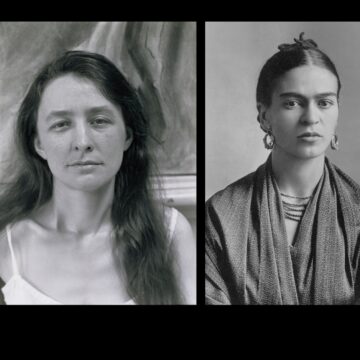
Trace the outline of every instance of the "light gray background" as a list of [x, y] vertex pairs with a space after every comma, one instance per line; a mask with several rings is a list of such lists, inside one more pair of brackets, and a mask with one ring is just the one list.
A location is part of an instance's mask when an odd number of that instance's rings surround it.
[[1, 126], [0, 137], [0, 183], [8, 181], [7, 176], [11, 174], [7, 168], [9, 164], [18, 164], [18, 153], [13, 139], [15, 122], [19, 106], [33, 78], [42, 66], [67, 50], [85, 50], [99, 53], [104, 55], [118, 66], [128, 80], [138, 91], [144, 104], [145, 112], [149, 118], [152, 132], [161, 143], [160, 145], [152, 143], [162, 180], [166, 203], [177, 208], [187, 217], [196, 233], [196, 22], [0, 22], [0, 122]]
[[115, 64], [138, 91], [149, 119], [152, 132], [162, 144], [152, 143], [161, 175], [195, 175], [196, 171], [196, 22], [0, 22], [0, 122], [1, 126], [0, 139], [0, 181], [4, 180], [7, 162], [13, 162], [18, 153], [13, 141], [13, 130], [17, 111], [28, 87], [41, 67], [67, 50], [85, 50], [103, 54]]
[[318, 45], [334, 62], [339, 74], [342, 85], [340, 96], [340, 108], [337, 132], [340, 144], [340, 150], [336, 152], [329, 149], [326, 154], [332, 161], [360, 184], [360, 120], [358, 112], [360, 101], [360, 22], [238, 22], [234, 23], [206, 22], [206, 182], [206, 199], [232, 182], [253, 171], [266, 160], [269, 153], [264, 147], [262, 140], [264, 132], [258, 127], [255, 94], [258, 75], [266, 60], [276, 52], [278, 44], [293, 43], [294, 37], [298, 38], [300, 32], [305, 31], [305, 38], [312, 38]]

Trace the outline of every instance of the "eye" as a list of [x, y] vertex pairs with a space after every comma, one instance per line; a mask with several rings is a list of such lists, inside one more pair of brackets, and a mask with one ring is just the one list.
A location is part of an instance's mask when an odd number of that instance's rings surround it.
[[286, 101], [285, 102], [284, 104], [285, 108], [289, 109], [293, 109], [301, 105], [300, 101], [298, 100], [290, 99]]
[[333, 104], [334, 106], [334, 101], [329, 99], [320, 99], [318, 102], [318, 104], [320, 107], [325, 109], [331, 107]]
[[103, 127], [109, 124], [111, 124], [111, 120], [107, 119], [109, 118], [101, 117], [97, 117], [91, 120], [91, 124], [96, 126], [99, 127]]
[[70, 125], [70, 121], [64, 120], [66, 121], [61, 121], [54, 124], [50, 127], [50, 129], [57, 130], [62, 130], [68, 128]]

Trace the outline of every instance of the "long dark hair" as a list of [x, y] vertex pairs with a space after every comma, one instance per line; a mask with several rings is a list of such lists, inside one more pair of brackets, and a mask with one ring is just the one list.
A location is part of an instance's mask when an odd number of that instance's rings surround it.
[[337, 96], [339, 97], [341, 86], [339, 75], [334, 64], [326, 54], [318, 48], [317, 44], [311, 39], [304, 40], [303, 37], [304, 33], [300, 33], [299, 39], [294, 39], [295, 43], [291, 44], [283, 44], [279, 45], [279, 51], [269, 58], [261, 69], [258, 80], [256, 91], [256, 101], [266, 106], [270, 106], [271, 104], [272, 94], [277, 80], [284, 74], [292, 69], [305, 65], [315, 65], [327, 69], [336, 76], [338, 85]]
[[47, 163], [36, 152], [34, 142], [36, 134], [37, 114], [43, 91], [51, 80], [70, 73], [92, 81], [106, 99], [121, 108], [126, 127], [132, 129], [133, 139], [131, 146], [124, 154], [122, 165], [115, 178], [115, 188], [111, 216], [116, 240], [114, 252], [117, 262], [124, 269], [128, 294], [139, 304], [168, 304], [181, 303], [182, 299], [175, 273], [173, 256], [169, 247], [162, 208], [156, 203], [153, 197], [151, 178], [153, 174], [154, 163], [150, 155], [148, 143], [149, 135], [149, 125], [140, 101], [135, 91], [114, 64], [102, 55], [83, 51], [68, 51], [62, 56], [44, 67], [31, 85], [22, 103], [18, 114], [15, 134], [17, 146], [23, 163], [13, 179], [3, 190], [0, 196], [0, 230], [8, 224], [24, 217], [50, 200], [53, 189], [53, 178]]

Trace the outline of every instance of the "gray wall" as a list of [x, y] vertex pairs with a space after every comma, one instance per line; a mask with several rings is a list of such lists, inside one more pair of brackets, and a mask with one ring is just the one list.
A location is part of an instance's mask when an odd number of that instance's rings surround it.
[[277, 51], [277, 45], [284, 43], [292, 43], [294, 37], [298, 38], [300, 32], [305, 31], [305, 38], [311, 38], [326, 52], [336, 65], [342, 84], [339, 121], [337, 131], [341, 149], [337, 152], [328, 149], [327, 155], [336, 164], [360, 184], [360, 119], [358, 113], [358, 106], [360, 98], [360, 23], [345, 22], [256, 22], [218, 23], [207, 22], [206, 28], [206, 199], [230, 183], [254, 170], [265, 161], [269, 153], [264, 148], [262, 141], [264, 135], [256, 120], [256, 109], [255, 92], [258, 74], [265, 61]]

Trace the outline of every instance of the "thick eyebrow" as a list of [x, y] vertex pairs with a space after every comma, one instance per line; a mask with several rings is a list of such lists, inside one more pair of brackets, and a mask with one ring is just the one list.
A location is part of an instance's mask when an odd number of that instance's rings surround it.
[[[284, 92], [286, 93], [282, 93], [279, 95], [281, 98], [286, 97], [295, 97], [303, 99], [306, 99], [306, 97], [298, 93], [294, 92]], [[323, 93], [320, 93], [315, 95], [315, 98], [333, 97], [337, 97], [337, 94], [333, 92], [327, 92]]]
[[[74, 112], [67, 110], [54, 110], [56, 111], [51, 111], [47, 117], [46, 116], [46, 121], [51, 121], [53, 117], [54, 118], [63, 117], [61, 118], [71, 117], [74, 113]], [[105, 113], [109, 115], [114, 115], [114, 113], [112, 109], [107, 106], [96, 106], [98, 107], [93, 107], [87, 110], [86, 113], [88, 115], [93, 115], [101, 113]]]

